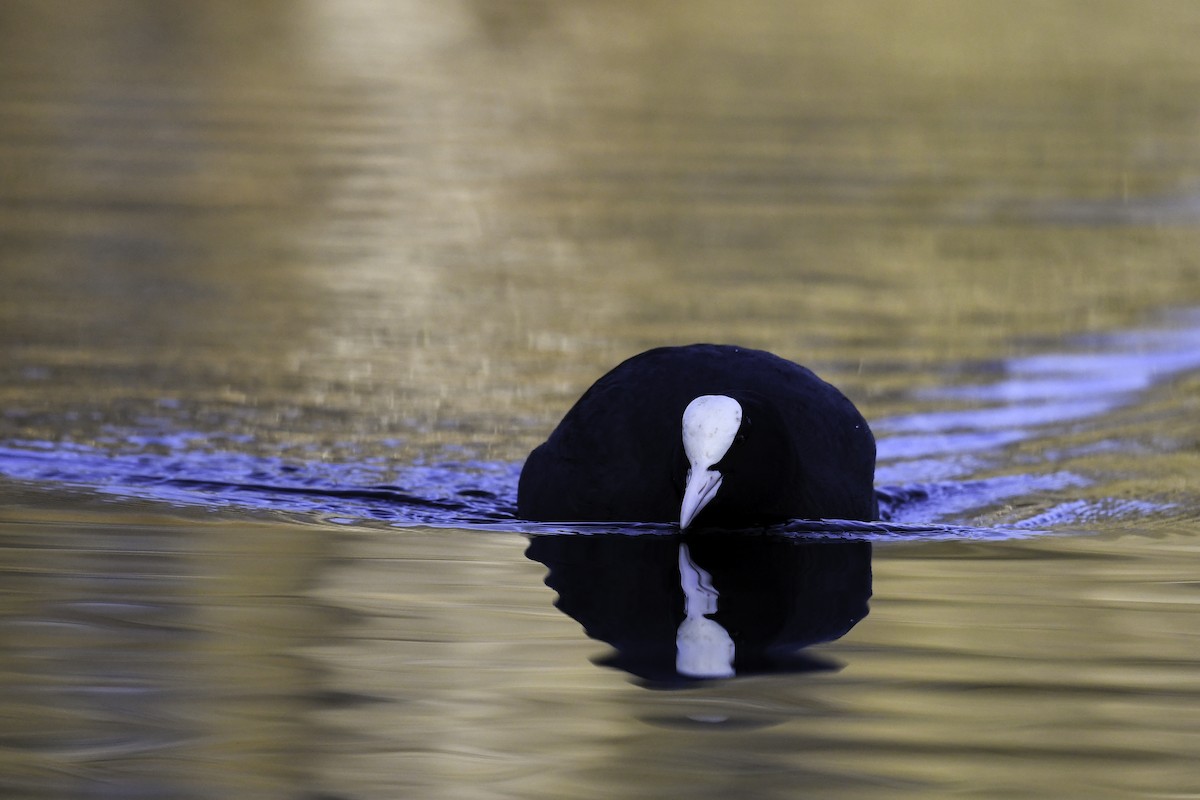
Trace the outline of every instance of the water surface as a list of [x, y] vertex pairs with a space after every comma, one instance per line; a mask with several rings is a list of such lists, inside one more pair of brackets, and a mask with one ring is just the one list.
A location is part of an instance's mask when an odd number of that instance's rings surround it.
[[[1200, 681], [1196, 678], [1200, 437], [1200, 107], [1199, 14], [1186, 4], [1071, 3], [743, 4], [431, 3], [185, 4], [108, 0], [87, 4], [12, 2], [0, 13], [0, 727], [0, 795], [16, 797], [931, 797], [1182, 797], [1200, 792]], [[874, 525], [805, 522], [720, 540], [681, 541], [669, 527], [536, 525], [513, 517], [519, 463], [596, 376], [642, 348], [693, 341], [735, 341], [802, 361], [849, 393], [877, 431], [886, 522]]]

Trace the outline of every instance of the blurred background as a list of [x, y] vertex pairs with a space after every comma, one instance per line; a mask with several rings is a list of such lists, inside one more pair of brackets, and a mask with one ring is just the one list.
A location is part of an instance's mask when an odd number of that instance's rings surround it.
[[724, 3], [271, 3], [7, 2], [0, 12], [2, 102], [3, 366], [9, 429], [50, 417], [41, 437], [61, 430], [64, 416], [108, 415], [135, 414], [168, 400], [217, 418], [200, 427], [252, 426], [256, 435], [391, 434], [411, 442], [406, 458], [451, 443], [518, 460], [593, 377], [625, 356], [656, 344], [718, 339], [765, 347], [828, 372], [864, 404], [935, 366], [1005, 355], [1051, 339], [1138, 323], [1166, 307], [1195, 305], [1200, 286], [1195, 224], [1200, 213], [1197, 18], [1189, 3], [917, 3], [751, 3], [733, 12]]
[[[0, 568], [0, 792], [13, 797], [707, 796], [785, 796], [804, 787], [838, 796], [930, 796], [931, 791], [1093, 797], [1195, 790], [1200, 702], [1195, 676], [1197, 404], [1200, 387], [1200, 6], [1186, 0], [745, 2], [333, 1], [5, 0], [0, 6]], [[504, 519], [520, 463], [593, 379], [625, 357], [655, 345], [717, 340], [765, 348], [813, 367], [857, 402], [880, 436], [881, 483], [920, 486], [935, 499], [905, 519], [980, 526], [1020, 524], [1079, 536], [877, 545], [872, 613], [833, 653], [850, 667], [811, 683], [776, 677], [675, 694], [651, 693], [587, 662], [599, 646], [556, 609], [518, 528], [484, 535], [447, 516], [438, 535], [237, 494], [251, 486], [301, 480], [317, 490], [396, 482], [417, 496], [454, 495], [469, 472]], [[153, 488], [162, 478], [208, 481], [200, 500]], [[716, 734], [698, 718], [737, 722]]]

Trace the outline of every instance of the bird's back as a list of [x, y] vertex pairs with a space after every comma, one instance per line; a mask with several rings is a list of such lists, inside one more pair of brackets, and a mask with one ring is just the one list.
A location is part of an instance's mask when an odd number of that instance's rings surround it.
[[779, 435], [791, 438], [791, 445], [807, 466], [802, 500], [789, 507], [790, 516], [817, 516], [868, 519], [877, 515], [872, 484], [875, 453], [874, 441], [866, 422], [843, 394], [802, 366], [763, 351], [727, 345], [700, 344], [653, 349], [630, 358], [596, 381], [568, 412], [547, 440], [531, 453], [523, 469], [518, 490], [518, 514], [529, 520], [677, 521], [683, 474], [687, 467], [680, 444], [682, 411], [697, 395], [716, 394], [757, 398], [777, 409], [784, 424]]

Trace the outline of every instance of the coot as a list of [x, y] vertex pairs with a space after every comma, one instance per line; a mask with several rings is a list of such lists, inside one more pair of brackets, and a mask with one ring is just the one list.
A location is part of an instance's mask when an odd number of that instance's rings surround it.
[[878, 519], [878, 505], [874, 490], [875, 441], [867, 423], [846, 396], [806, 368], [767, 352], [729, 345], [698, 344], [654, 349], [628, 359], [599, 379], [576, 403], [545, 442], [532, 451], [520, 474], [517, 512], [524, 519], [547, 521], [671, 522], [708, 527], [742, 528], [799, 518], [863, 520]]

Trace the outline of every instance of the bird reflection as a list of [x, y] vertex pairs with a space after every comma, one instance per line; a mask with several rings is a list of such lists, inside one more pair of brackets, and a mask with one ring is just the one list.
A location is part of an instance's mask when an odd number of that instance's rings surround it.
[[559, 594], [556, 607], [581, 623], [590, 637], [610, 644], [615, 650], [598, 663], [620, 668], [650, 683], [670, 685], [700, 680], [774, 672], [795, 672], [837, 668], [837, 663], [803, 652], [807, 646], [840, 638], [868, 613], [867, 602], [871, 594], [870, 543], [863, 541], [802, 540], [782, 535], [722, 532], [679, 535], [570, 534], [533, 536], [525, 555], [549, 567], [546, 583]]

